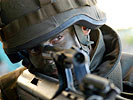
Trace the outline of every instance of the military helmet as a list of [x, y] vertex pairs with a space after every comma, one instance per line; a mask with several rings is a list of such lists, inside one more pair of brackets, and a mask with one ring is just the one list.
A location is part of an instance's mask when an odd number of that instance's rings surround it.
[[0, 6], [1, 8], [1, 31], [0, 35], [3, 43], [3, 47], [5, 51], [8, 55], [13, 54], [24, 49], [33, 47], [43, 41], [46, 41], [52, 37], [53, 37], [65, 29], [75, 24], [81, 25], [92, 29], [95, 29], [101, 26], [105, 23], [106, 19], [106, 17], [104, 13], [98, 9], [96, 5], [97, 1], [95, 0], [1, 0]]

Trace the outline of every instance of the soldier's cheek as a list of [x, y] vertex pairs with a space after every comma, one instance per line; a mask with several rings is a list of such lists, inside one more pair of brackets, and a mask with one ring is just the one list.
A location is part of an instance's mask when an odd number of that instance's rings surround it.
[[36, 68], [40, 68], [44, 67], [44, 60], [41, 54], [40, 55], [32, 56], [30, 56], [30, 60], [34, 67]]

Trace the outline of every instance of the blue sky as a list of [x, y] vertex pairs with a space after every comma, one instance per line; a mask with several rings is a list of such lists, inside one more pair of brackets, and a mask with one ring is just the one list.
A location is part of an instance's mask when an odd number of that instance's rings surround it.
[[5, 67], [9, 67], [7, 68], [11, 71], [15, 69], [20, 66], [22, 65], [20, 63], [12, 64], [5, 53], [4, 52], [3, 48], [2, 47], [2, 43], [0, 41], [0, 58], [2, 58], [3, 62], [6, 63], [7, 66]]

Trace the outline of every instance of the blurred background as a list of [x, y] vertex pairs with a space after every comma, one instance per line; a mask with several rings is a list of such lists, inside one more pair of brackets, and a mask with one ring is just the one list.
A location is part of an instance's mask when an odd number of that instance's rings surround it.
[[98, 5], [101, 10], [105, 12], [107, 16], [107, 20], [106, 24], [110, 26], [117, 31], [121, 39], [122, 44], [122, 48], [123, 52], [133, 53], [133, 13], [132, 9], [133, 9], [132, 3], [133, 5], [133, 0], [96, 0], [98, 1]]
[[[107, 20], [106, 24], [108, 25], [117, 31], [121, 39], [122, 44], [122, 48], [123, 52], [133, 53], [133, 15], [132, 10], [133, 8], [132, 3], [133, 5], [133, 0], [96, 0], [98, 1], [98, 5], [101, 10], [105, 12], [107, 16]], [[0, 41], [0, 75], [2, 75], [11, 71], [15, 70], [17, 67], [21, 66], [21, 62], [16, 64], [12, 64], [9, 60], [7, 56], [5, 54], [2, 48], [2, 44]]]
[[21, 62], [14, 64], [11, 63], [7, 56], [4, 52], [3, 47], [2, 49], [2, 44], [0, 41], [0, 76], [5, 74], [9, 72], [14, 70], [20, 66], [21, 66]]

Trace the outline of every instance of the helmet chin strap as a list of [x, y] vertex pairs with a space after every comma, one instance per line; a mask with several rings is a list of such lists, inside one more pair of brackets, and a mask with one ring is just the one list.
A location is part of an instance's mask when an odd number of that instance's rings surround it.
[[78, 25], [74, 25], [74, 28], [76, 35], [75, 39], [78, 45], [78, 47], [82, 48], [83, 50], [89, 54], [91, 48], [91, 44], [95, 43], [92, 41], [90, 41], [90, 36], [89, 35], [85, 36], [83, 32], [81, 27]]

